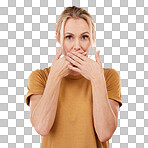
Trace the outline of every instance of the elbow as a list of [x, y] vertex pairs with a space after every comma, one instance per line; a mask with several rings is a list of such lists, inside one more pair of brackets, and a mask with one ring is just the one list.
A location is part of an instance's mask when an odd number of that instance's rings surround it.
[[108, 133], [104, 135], [104, 134], [101, 135], [103, 136], [100, 136], [100, 140], [101, 142], [105, 142], [112, 138], [113, 135], [117, 127], [117, 123], [114, 127], [108, 129], [110, 130], [107, 131], [102, 133], [106, 133]]
[[111, 134], [105, 135], [105, 136], [101, 138], [101, 142], [105, 142], [111, 139], [113, 135], [114, 131], [110, 133]]
[[111, 135], [106, 135], [108, 134], [104, 135], [99, 135], [97, 134], [98, 137], [100, 142], [106, 142], [113, 136]]
[[[102, 134], [98, 134], [97, 132], [98, 139], [99, 137], [100, 142], [106, 142], [110, 139], [111, 139], [115, 130], [111, 131], [113, 132], [103, 132], [102, 133]], [[104, 133], [105, 133], [104, 135], [103, 133]], [[107, 135], [106, 133], [108, 133]]]
[[105, 137], [100, 137], [100, 140], [99, 138], [100, 142], [106, 142], [113, 136], [103, 136]]
[[39, 135], [44, 136], [48, 135], [48, 134], [50, 130], [48, 129], [44, 126], [39, 126], [39, 124], [37, 123], [35, 124], [32, 119], [31, 117], [30, 119], [31, 123], [35, 130]]
[[47, 136], [49, 132], [48, 130], [35, 127], [34, 127], [37, 133], [42, 136]]

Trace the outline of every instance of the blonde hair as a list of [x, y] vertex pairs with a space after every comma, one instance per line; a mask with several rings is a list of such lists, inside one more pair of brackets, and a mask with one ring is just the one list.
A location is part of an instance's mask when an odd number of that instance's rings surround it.
[[[73, 6], [72, 7], [68, 7], [63, 11], [59, 17], [57, 22], [56, 25], [55, 29], [56, 33], [56, 39], [55, 46], [57, 42], [58, 41], [61, 45], [62, 49], [63, 49], [64, 33], [64, 28], [67, 20], [70, 18], [76, 19], [81, 18], [83, 19], [88, 23], [90, 31], [90, 38], [91, 48], [96, 47], [95, 32], [95, 26], [92, 16], [84, 9], [79, 7]], [[57, 52], [57, 47], [56, 50]]]

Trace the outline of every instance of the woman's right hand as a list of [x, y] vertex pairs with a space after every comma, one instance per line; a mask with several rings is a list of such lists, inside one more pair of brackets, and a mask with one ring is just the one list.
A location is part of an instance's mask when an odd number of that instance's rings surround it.
[[[72, 64], [68, 61], [67, 61], [65, 57], [67, 56], [64, 55], [61, 59], [60, 57], [62, 54], [62, 50], [60, 47], [59, 49], [56, 56], [54, 57], [51, 68], [50, 72], [54, 74], [55, 75], [57, 75], [61, 80], [64, 76], [65, 77], [70, 74], [71, 70], [68, 68], [69, 67], [67, 66]], [[83, 53], [85, 52], [76, 51], [83, 54], [83, 55], [87, 55]]]
[[61, 59], [60, 57], [62, 54], [62, 50], [60, 47], [59, 49], [56, 56], [54, 58], [52, 62], [51, 68], [50, 72], [54, 74], [55, 75], [56, 75], [61, 78], [67, 76], [69, 74], [69, 70], [67, 66], [68, 66], [69, 62], [67, 61], [66, 60], [64, 55]]

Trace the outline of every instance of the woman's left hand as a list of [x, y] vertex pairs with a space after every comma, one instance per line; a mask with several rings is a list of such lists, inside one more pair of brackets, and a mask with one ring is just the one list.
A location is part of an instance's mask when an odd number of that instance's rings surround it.
[[91, 80], [95, 80], [95, 79], [103, 76], [104, 78], [104, 71], [102, 67], [102, 62], [101, 62], [99, 54], [100, 54], [100, 50], [99, 50], [95, 53], [95, 57], [96, 61], [93, 60], [84, 55], [77, 52], [78, 51], [72, 52], [71, 52], [69, 57], [67, 54], [66, 58], [69, 62], [76, 66], [77, 67], [71, 66], [73, 65], [68, 65], [68, 68], [74, 71], [79, 73], [85, 77], [86, 79]]

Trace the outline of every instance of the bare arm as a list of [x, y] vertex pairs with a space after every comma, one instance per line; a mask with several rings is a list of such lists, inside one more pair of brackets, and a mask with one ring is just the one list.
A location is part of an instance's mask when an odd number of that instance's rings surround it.
[[106, 86], [105, 79], [103, 76], [101, 76], [98, 78], [97, 76], [96, 80], [92, 80], [91, 82], [92, 86], [93, 98], [93, 110], [94, 126], [99, 139], [100, 139], [101, 142], [105, 142], [111, 138], [111, 133], [113, 134], [117, 126], [116, 118], [110, 103], [108, 97]]
[[[55, 117], [57, 108], [57, 104], [58, 100], [60, 86], [61, 80], [58, 76], [53, 74], [54, 73], [49, 73], [49, 74], [44, 92], [38, 103], [37, 103], [32, 112], [31, 115], [30, 120], [31, 118], [31, 122], [35, 129], [40, 135], [44, 136], [48, 134], [54, 122]], [[34, 101], [30, 102], [33, 103], [33, 102]]]

